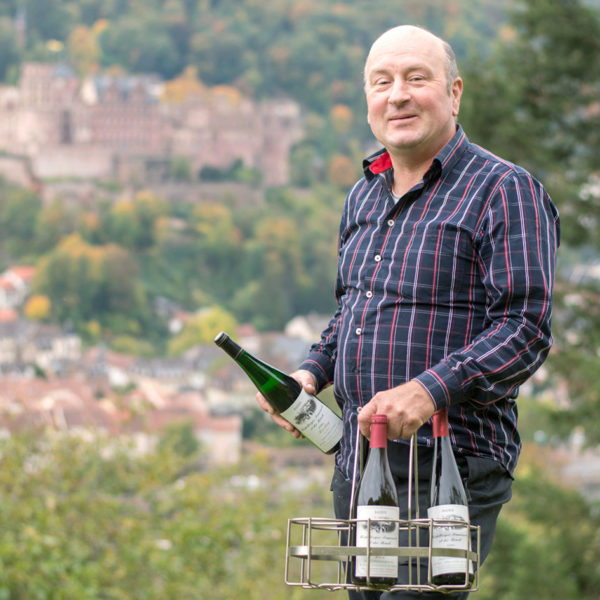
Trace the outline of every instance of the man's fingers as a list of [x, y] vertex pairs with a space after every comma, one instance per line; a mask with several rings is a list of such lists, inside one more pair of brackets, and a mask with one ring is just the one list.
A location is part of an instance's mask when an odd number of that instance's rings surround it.
[[256, 396], [257, 403], [259, 404], [260, 408], [270, 415], [271, 420], [276, 424], [291, 433], [297, 438], [301, 437], [301, 433], [294, 428], [295, 427], [278, 414], [260, 393], [257, 393]]
[[361, 433], [365, 438], [370, 439], [370, 421], [373, 414], [376, 414], [376, 406], [371, 401], [364, 406], [359, 408], [358, 419], [358, 423]]
[[316, 380], [314, 375], [310, 371], [304, 370], [297, 370], [290, 375], [297, 380], [302, 386], [304, 390], [310, 394], [316, 394]]
[[260, 392], [257, 392], [256, 397], [257, 402], [262, 410], [272, 415], [276, 412], [274, 410], [271, 406]]

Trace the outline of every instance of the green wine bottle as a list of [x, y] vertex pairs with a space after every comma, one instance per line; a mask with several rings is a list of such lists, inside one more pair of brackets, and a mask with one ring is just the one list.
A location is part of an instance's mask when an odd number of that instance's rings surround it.
[[342, 420], [316, 396], [306, 393], [297, 381], [289, 375], [258, 359], [235, 342], [224, 332], [220, 332], [213, 342], [223, 350], [241, 367], [274, 410], [290, 423], [307, 439], [324, 453], [330, 454], [338, 450], [342, 432]]

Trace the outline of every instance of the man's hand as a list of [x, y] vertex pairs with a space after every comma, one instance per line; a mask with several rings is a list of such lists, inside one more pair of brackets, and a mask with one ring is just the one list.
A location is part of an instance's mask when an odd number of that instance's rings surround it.
[[368, 438], [370, 437], [370, 419], [373, 414], [385, 414], [388, 418], [388, 429], [387, 438], [392, 439], [408, 439], [435, 413], [435, 406], [427, 390], [418, 381], [412, 380], [406, 383], [386, 391], [378, 392], [367, 404], [363, 406], [358, 416], [358, 422], [362, 435]]
[[[257, 392], [256, 399], [261, 409], [268, 413], [273, 421], [278, 425], [291, 433], [297, 438], [299, 438], [303, 435], [273, 409], [260, 392]], [[316, 394], [316, 380], [313, 374], [306, 370], [299, 370], [291, 373], [291, 376], [298, 381], [306, 392], [310, 394]]]

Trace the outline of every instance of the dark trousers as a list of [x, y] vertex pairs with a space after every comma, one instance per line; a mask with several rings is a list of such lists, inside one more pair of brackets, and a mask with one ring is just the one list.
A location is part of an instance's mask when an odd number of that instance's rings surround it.
[[[511, 497], [512, 478], [500, 464], [492, 460], [468, 456], [459, 456], [457, 459], [469, 501], [469, 511], [471, 524], [480, 526], [480, 564], [484, 561], [490, 550], [500, 509]], [[388, 446], [388, 455], [398, 492], [400, 507], [400, 519], [408, 519], [408, 463], [409, 451], [407, 445], [391, 442]], [[451, 593], [408, 591], [382, 592], [348, 590], [349, 600], [395, 600], [419, 598], [423, 600], [465, 600], [468, 596], [468, 592], [455, 592]], [[429, 482], [431, 472], [432, 452], [429, 448], [419, 447], [417, 452], [418, 458], [418, 495], [419, 517], [427, 518]], [[352, 484], [344, 479], [343, 475], [335, 470], [331, 485], [336, 519], [348, 519]], [[420, 561], [420, 575], [422, 584], [427, 582], [427, 559]], [[400, 564], [399, 583], [408, 583], [408, 566]], [[416, 518], [417, 499], [415, 495], [415, 481], [412, 486], [411, 518]], [[417, 561], [412, 559], [412, 583], [417, 582]], [[476, 537], [472, 541], [472, 548], [476, 548]]]

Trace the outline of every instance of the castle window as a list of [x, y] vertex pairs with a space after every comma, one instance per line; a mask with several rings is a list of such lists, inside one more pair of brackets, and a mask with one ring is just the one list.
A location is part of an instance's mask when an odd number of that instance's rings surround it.
[[61, 114], [60, 125], [60, 143], [65, 144], [73, 144], [72, 127], [72, 119], [71, 112], [67, 110], [63, 110]]

